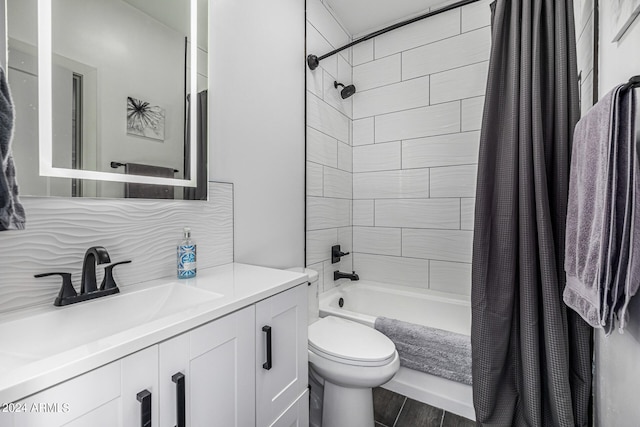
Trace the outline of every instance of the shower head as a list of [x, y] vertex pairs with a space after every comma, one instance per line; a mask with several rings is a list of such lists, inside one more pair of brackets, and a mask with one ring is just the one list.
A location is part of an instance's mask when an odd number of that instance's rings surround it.
[[356, 89], [354, 85], [350, 85], [346, 86], [343, 84], [336, 81], [334, 81], [334, 86], [336, 89], [340, 86], [344, 87], [341, 91], [341, 95], [342, 99], [346, 99], [353, 95], [356, 91]]

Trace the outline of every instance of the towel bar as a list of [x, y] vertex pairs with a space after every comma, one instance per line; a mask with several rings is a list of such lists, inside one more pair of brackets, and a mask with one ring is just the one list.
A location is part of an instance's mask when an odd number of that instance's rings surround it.
[[630, 78], [628, 83], [623, 87], [623, 90], [626, 90], [632, 88], [636, 88], [640, 87], [640, 75], [638, 75]]
[[[124, 163], [112, 161], [111, 163], [110, 161], [111, 168], [116, 168], [124, 166], [126, 166], [126, 163]], [[180, 170], [174, 169], [173, 168], [174, 173], [178, 173], [179, 171]]]

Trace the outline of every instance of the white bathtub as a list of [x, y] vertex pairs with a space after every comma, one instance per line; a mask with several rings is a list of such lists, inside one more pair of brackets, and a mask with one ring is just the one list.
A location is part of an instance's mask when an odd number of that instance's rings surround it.
[[[433, 291], [367, 281], [360, 281], [344, 284], [320, 295], [320, 317], [331, 315], [342, 317], [373, 327], [376, 318], [381, 316], [464, 334], [470, 334], [471, 316], [470, 304], [467, 297], [459, 297]], [[471, 419], [475, 420], [472, 398], [472, 387], [467, 385], [403, 367], [402, 366], [396, 376], [382, 387], [411, 398]], [[343, 301], [343, 306], [338, 305], [341, 297]]]

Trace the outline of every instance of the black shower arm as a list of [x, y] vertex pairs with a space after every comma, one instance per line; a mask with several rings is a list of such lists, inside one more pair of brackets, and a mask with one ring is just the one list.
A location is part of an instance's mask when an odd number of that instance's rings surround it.
[[480, 0], [462, 0], [455, 3], [445, 6], [434, 11], [431, 11], [424, 14], [389, 26], [362, 37], [330, 52], [319, 57], [315, 55], [311, 54], [307, 56], [307, 64], [311, 70], [315, 70], [319, 64], [320, 61], [355, 45], [391, 31], [413, 23], [442, 13], [479, 1]]

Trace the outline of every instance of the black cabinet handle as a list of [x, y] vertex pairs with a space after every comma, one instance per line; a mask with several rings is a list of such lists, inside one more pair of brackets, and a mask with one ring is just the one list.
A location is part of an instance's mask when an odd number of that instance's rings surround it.
[[141, 420], [140, 427], [152, 427], [151, 399], [153, 394], [146, 389], [136, 394], [137, 399], [141, 404], [140, 408]]
[[176, 394], [177, 422], [176, 427], [186, 427], [185, 414], [185, 376], [182, 372], [178, 372], [171, 377], [172, 381], [176, 384]]
[[266, 325], [262, 327], [262, 331], [266, 333], [266, 343], [267, 357], [267, 361], [263, 364], [263, 368], [269, 371], [272, 367], [272, 331], [270, 326]]

